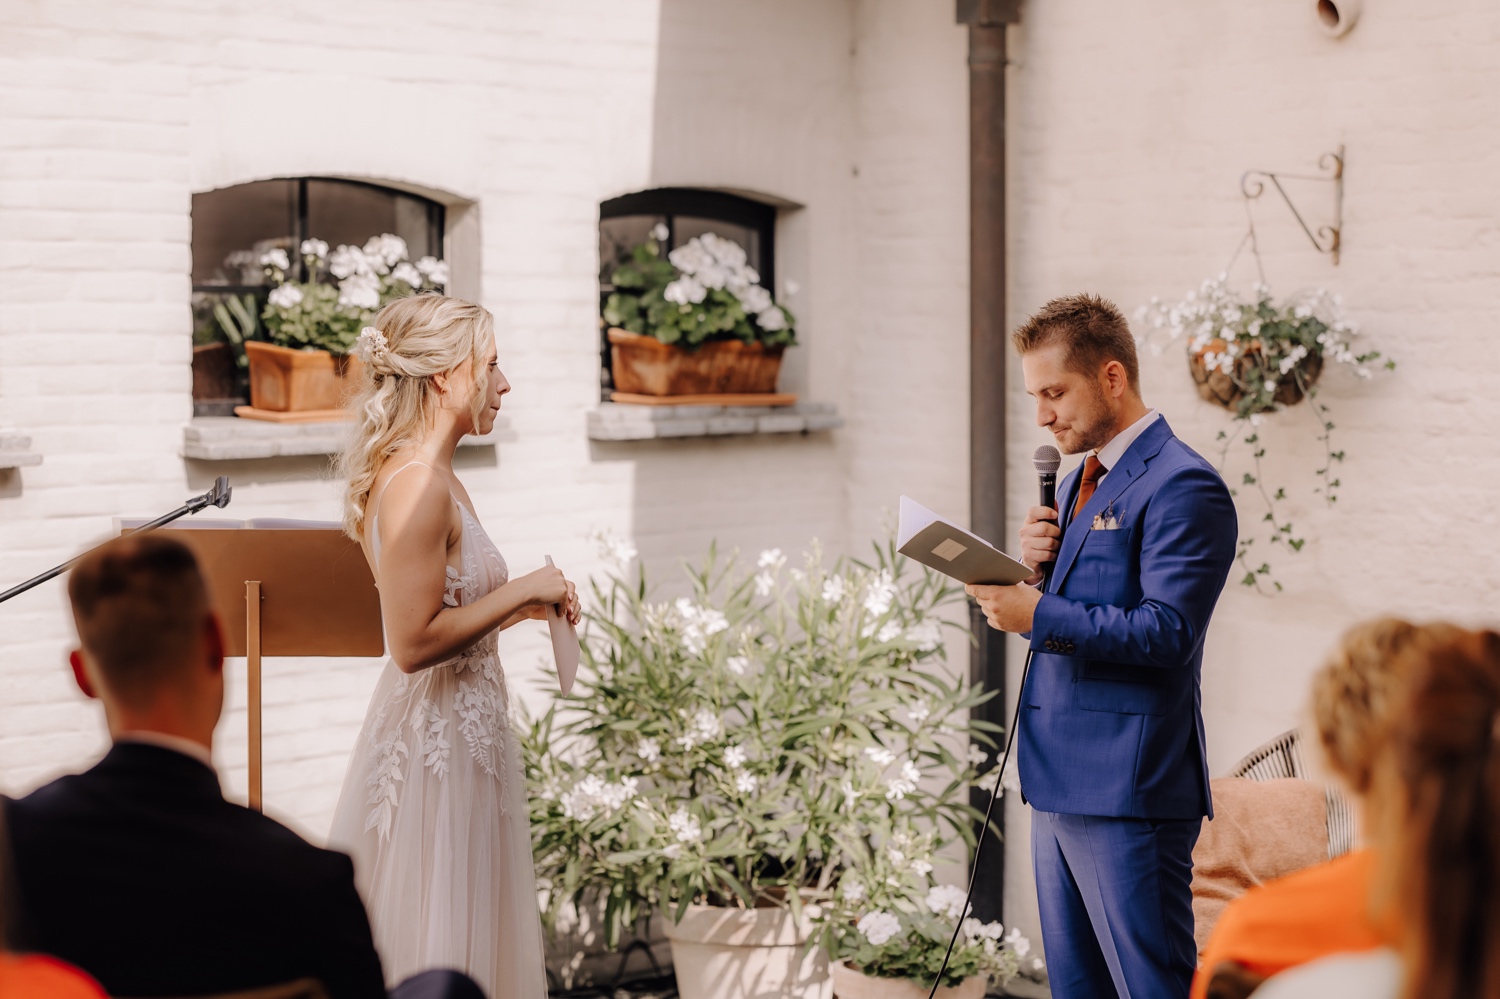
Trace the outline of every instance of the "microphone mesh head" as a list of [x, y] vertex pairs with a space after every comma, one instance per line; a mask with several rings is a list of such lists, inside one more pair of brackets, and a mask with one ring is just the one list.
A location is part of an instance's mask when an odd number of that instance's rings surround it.
[[1033, 460], [1036, 471], [1040, 474], [1055, 473], [1060, 469], [1061, 457], [1059, 450], [1055, 447], [1050, 445], [1041, 445], [1034, 451]]

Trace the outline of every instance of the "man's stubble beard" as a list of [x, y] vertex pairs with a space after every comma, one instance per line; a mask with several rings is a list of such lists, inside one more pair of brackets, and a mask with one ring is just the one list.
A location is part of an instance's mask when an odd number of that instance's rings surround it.
[[1088, 421], [1082, 428], [1073, 427], [1075, 441], [1066, 448], [1066, 453], [1077, 454], [1096, 450], [1107, 444], [1112, 437], [1115, 417], [1109, 408], [1106, 396], [1097, 385], [1092, 385], [1093, 393]]

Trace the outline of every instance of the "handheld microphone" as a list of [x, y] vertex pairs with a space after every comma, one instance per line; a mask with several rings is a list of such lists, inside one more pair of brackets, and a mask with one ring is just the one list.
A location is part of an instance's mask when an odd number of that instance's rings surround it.
[[[1059, 450], [1051, 445], [1041, 445], [1034, 451], [1033, 462], [1039, 477], [1039, 491], [1040, 505], [1053, 509], [1057, 509], [1056, 494], [1056, 485], [1057, 473], [1061, 464], [1061, 456]], [[1042, 583], [1043, 589], [1047, 585], [1054, 562], [1042, 562], [1041, 569], [1044, 578]]]

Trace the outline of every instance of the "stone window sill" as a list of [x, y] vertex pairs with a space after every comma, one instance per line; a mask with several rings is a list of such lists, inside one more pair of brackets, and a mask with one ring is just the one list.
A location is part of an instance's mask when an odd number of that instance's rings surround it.
[[[234, 417], [196, 417], [184, 427], [182, 456], [194, 460], [219, 461], [265, 459], [283, 457], [332, 455], [342, 447], [347, 426], [344, 422], [284, 424]], [[460, 446], [484, 446], [515, 438], [502, 416], [492, 431], [484, 436], [469, 436], [460, 441]]]
[[623, 441], [720, 436], [806, 433], [833, 430], [844, 425], [833, 404], [801, 402], [787, 407], [743, 407], [688, 405], [665, 405], [661, 406], [603, 403], [588, 414], [588, 437], [598, 441]]
[[30, 450], [31, 439], [14, 431], [0, 430], [0, 469], [11, 469], [38, 465], [42, 463], [42, 454]]

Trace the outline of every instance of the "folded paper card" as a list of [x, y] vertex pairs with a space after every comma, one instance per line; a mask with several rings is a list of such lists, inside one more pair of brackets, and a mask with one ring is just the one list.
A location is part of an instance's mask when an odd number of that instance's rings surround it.
[[[566, 618], [562, 604], [550, 604], [545, 608], [562, 695], [569, 694], [574, 684], [581, 656], [581, 651], [575, 627]], [[552, 566], [554, 561], [547, 555], [547, 565]]]
[[902, 495], [900, 499], [897, 546], [900, 553], [943, 574], [967, 584], [1010, 585], [1021, 582], [1033, 575], [1032, 569], [995, 548], [987, 542], [947, 521], [908, 497]]

